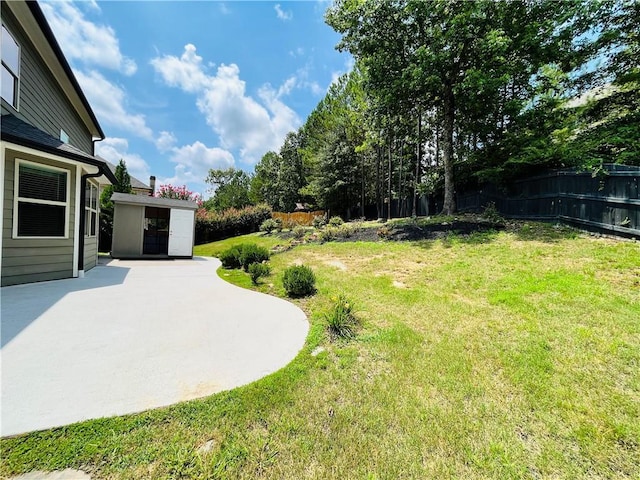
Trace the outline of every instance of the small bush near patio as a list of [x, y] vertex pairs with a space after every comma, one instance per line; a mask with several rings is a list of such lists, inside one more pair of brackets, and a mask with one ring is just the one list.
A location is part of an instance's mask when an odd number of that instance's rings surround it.
[[248, 271], [248, 269], [251, 264], [258, 263], [269, 260], [270, 254], [268, 250], [255, 244], [246, 244], [242, 246], [242, 247], [239, 259], [239, 262], [245, 271]]
[[240, 268], [241, 266], [240, 258], [242, 251], [244, 245], [240, 244], [232, 247], [220, 253], [218, 257], [222, 263], [223, 268], [228, 269]]
[[329, 312], [325, 316], [327, 328], [331, 336], [335, 338], [343, 338], [347, 339], [355, 336], [355, 329], [358, 324], [358, 320], [354, 314], [352, 302], [345, 296], [340, 294]]
[[239, 244], [233, 246], [217, 255], [221, 261], [224, 269], [243, 268], [246, 272], [252, 263], [260, 263], [269, 259], [270, 255], [268, 250], [255, 244]]
[[288, 268], [284, 271], [283, 278], [283, 285], [287, 295], [291, 297], [302, 297], [315, 293], [315, 276], [312, 270], [308, 266], [302, 265], [296, 265]]
[[275, 219], [271, 218], [266, 220], [262, 223], [260, 227], [260, 231], [266, 232], [268, 234], [272, 233], [272, 232], [277, 230], [278, 231], [282, 230], [282, 223], [279, 219]]
[[329, 221], [329, 225], [332, 226], [336, 227], [341, 226], [344, 222], [341, 217], [337, 216], [333, 216]]
[[249, 265], [248, 272], [254, 285], [258, 285], [260, 278], [270, 275], [271, 270], [268, 264], [262, 263], [253, 263]]

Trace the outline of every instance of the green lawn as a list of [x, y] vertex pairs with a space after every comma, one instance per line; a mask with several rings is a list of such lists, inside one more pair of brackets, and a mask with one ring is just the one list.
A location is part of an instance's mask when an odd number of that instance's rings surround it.
[[[419, 242], [335, 243], [299, 246], [271, 257], [273, 272], [258, 289], [282, 296], [281, 278], [283, 267], [302, 262], [313, 267], [319, 281], [315, 297], [295, 301], [309, 313], [312, 329], [304, 349], [288, 367], [251, 385], [214, 396], [140, 414], [88, 422], [2, 441], [0, 476], [37, 469], [81, 468], [99, 478], [300, 478], [381, 479], [412, 478], [558, 478], [640, 478], [640, 244], [599, 238], [531, 223], [513, 231]], [[349, 342], [331, 342], [324, 332], [322, 317], [338, 294], [343, 292], [355, 303], [363, 325], [357, 337]], [[213, 254], [235, 243], [256, 242], [270, 247], [288, 242], [268, 236], [252, 235], [198, 247], [196, 254]], [[219, 271], [223, 277], [247, 287], [251, 284], [244, 273]], [[213, 439], [211, 451], [199, 454], [197, 447]], [[310, 353], [320, 345], [327, 349], [315, 357]]]

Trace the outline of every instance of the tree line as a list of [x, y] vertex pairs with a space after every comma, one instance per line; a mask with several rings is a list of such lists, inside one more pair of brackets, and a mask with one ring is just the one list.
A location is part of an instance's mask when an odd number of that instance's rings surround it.
[[246, 202], [266, 202], [275, 210], [290, 211], [304, 202], [340, 214], [364, 214], [364, 206], [376, 204], [379, 217], [390, 199], [406, 200], [403, 215], [415, 214], [418, 194], [441, 194], [444, 214], [455, 212], [455, 191], [489, 181], [505, 186], [515, 178], [556, 167], [596, 168], [603, 163], [640, 164], [639, 103], [639, 33], [640, 3], [632, 1], [509, 1], [337, 0], [325, 13], [326, 22], [343, 36], [337, 48], [350, 53], [355, 61], [354, 69], [334, 83], [299, 130], [288, 134], [280, 151], [266, 153], [250, 175], [237, 173], [247, 187]]
[[288, 134], [280, 150], [265, 153], [251, 174], [235, 168], [210, 171], [206, 180], [215, 193], [202, 204], [208, 212], [266, 203], [274, 210], [289, 212], [301, 206], [328, 210], [332, 215], [365, 216], [365, 206], [375, 205], [378, 217], [391, 214], [390, 203], [396, 201], [402, 216], [416, 215], [416, 200], [421, 194], [441, 197], [443, 214], [456, 212], [455, 193], [488, 182], [507, 187], [514, 179], [555, 168], [572, 167], [597, 170], [602, 163], [640, 164], [640, 44], [639, 35], [640, 2], [632, 0], [565, 1], [336, 0], [325, 13], [325, 21], [342, 36], [337, 48], [350, 53], [355, 61], [353, 70], [336, 80], [299, 129]]

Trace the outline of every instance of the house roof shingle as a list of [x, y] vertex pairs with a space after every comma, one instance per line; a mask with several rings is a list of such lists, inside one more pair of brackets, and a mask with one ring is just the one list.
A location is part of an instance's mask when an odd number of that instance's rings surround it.
[[113, 184], [117, 180], [104, 161], [60, 140], [20, 119], [12, 114], [6, 114], [1, 116], [0, 123], [1, 136], [2, 140], [26, 147], [33, 148], [48, 153], [95, 166], [99, 167], [102, 172]]
[[[151, 191], [151, 187], [138, 179], [130, 175], [130, 179], [131, 187], [135, 189], [145, 189]], [[97, 158], [104, 161], [113, 174], [115, 175], [116, 165], [106, 160], [99, 156]]]

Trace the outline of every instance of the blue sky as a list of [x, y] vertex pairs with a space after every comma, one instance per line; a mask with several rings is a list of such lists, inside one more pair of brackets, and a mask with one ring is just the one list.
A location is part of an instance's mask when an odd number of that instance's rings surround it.
[[314, 1], [279, 2], [213, 1], [74, 1], [41, 1], [42, 8], [107, 137], [96, 145], [96, 153], [114, 163], [123, 157], [131, 174], [147, 183], [150, 175], [156, 175], [159, 184], [184, 185], [207, 196], [208, 186], [203, 182], [209, 169], [233, 166], [250, 172], [263, 154], [280, 147], [286, 133], [299, 127], [324, 95], [332, 81], [351, 68], [351, 57], [334, 49], [340, 37], [322, 21], [328, 2]]

